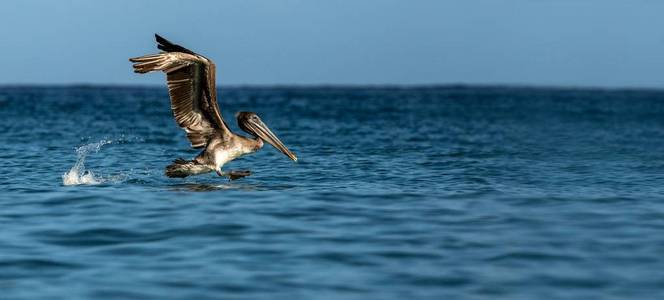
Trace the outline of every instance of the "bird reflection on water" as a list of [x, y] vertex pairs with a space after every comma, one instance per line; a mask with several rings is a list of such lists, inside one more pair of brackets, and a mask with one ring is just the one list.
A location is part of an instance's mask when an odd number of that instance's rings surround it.
[[169, 186], [170, 190], [177, 191], [202, 192], [207, 192], [225, 190], [252, 191], [265, 191], [284, 190], [289, 189], [295, 187], [290, 185], [268, 186], [260, 184], [243, 183], [231, 182], [227, 182], [225, 183], [217, 183], [213, 184], [205, 183], [193, 183], [175, 184]]

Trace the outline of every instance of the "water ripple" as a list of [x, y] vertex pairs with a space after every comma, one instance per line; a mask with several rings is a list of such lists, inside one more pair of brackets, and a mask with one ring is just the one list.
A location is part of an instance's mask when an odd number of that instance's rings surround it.
[[228, 169], [250, 169], [253, 175], [233, 182], [213, 174], [174, 180], [163, 176], [164, 167], [177, 157], [191, 158], [197, 155], [171, 117], [165, 88], [93, 87], [0, 87], [0, 158], [2, 162], [0, 204], [0, 287], [2, 299], [288, 299], [537, 299], [662, 299], [664, 230], [664, 133], [664, 94], [660, 91], [619, 91], [454, 87], [392, 88], [367, 87], [347, 88], [223, 88], [219, 93], [222, 112], [232, 129], [241, 132], [231, 120], [233, 112], [252, 109], [302, 158], [296, 165], [268, 144], [261, 151], [229, 163]]

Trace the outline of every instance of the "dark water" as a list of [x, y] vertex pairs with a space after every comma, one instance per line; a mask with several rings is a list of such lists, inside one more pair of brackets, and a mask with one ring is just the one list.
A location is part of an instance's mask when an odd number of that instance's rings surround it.
[[0, 298], [5, 299], [200, 299], [231, 298], [294, 299], [537, 299], [663, 299], [664, 289], [664, 92], [479, 88], [377, 89], [234, 88], [221, 91], [221, 109], [235, 130], [234, 111], [255, 110], [301, 159], [295, 164], [271, 147], [231, 163], [227, 169], [251, 169], [254, 175], [231, 183], [213, 174], [179, 180], [164, 178], [163, 169], [173, 158], [196, 156], [170, 116], [165, 88], [74, 88], [0, 87], [0, 185]]

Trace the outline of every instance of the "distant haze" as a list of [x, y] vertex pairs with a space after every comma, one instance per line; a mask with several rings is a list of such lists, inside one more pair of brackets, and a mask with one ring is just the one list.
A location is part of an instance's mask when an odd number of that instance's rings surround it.
[[365, 0], [319, 1], [310, 0], [266, 1], [3, 1], [0, 8], [0, 84], [163, 84], [163, 75], [138, 76], [132, 73], [128, 57], [156, 52], [153, 34], [157, 33], [214, 60], [218, 70], [217, 80], [219, 85], [262, 84], [494, 84], [664, 88], [664, 0], [609, 0], [417, 1]]

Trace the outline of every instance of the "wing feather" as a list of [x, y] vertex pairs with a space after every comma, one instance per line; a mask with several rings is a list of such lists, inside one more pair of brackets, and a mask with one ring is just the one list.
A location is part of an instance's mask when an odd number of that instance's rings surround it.
[[217, 134], [223, 137], [230, 135], [230, 130], [222, 117], [217, 103], [216, 94], [215, 67], [212, 61], [187, 49], [169, 42], [161, 37], [157, 36], [158, 41], [162, 50], [179, 50], [172, 52], [162, 52], [158, 54], [152, 54], [129, 59], [134, 63], [134, 71], [138, 73], [145, 73], [153, 71], [162, 71], [167, 74], [167, 80], [172, 112], [177, 124], [184, 129], [193, 148], [201, 148], [206, 146], [210, 138]]

